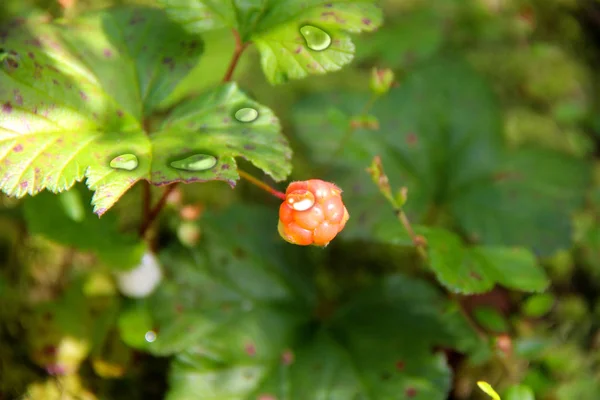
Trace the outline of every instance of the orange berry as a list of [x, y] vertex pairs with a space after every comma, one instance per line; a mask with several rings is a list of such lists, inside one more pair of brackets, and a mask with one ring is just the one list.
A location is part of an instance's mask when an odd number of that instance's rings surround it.
[[292, 244], [326, 246], [344, 227], [349, 218], [349, 214], [342, 201], [341, 195], [342, 191], [338, 187], [331, 183], [316, 179], [311, 180], [291, 182], [286, 191], [286, 200], [280, 205], [278, 230], [282, 238]]

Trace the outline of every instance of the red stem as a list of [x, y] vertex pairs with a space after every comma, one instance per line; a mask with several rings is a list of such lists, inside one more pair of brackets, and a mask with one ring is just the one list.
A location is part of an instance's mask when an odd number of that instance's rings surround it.
[[[148, 209], [144, 209], [144, 213], [145, 217], [141, 226], [140, 225], [139, 233], [140, 237], [144, 237], [147, 231], [154, 222], [164, 207], [168, 197], [177, 186], [179, 183], [173, 183], [166, 188], [158, 202], [153, 208], [150, 208], [150, 203], [148, 203]], [[222, 83], [229, 82], [232, 78], [234, 72], [242, 54], [247, 47], [249, 43], [243, 43], [239, 34], [236, 30], [233, 30], [233, 34], [235, 39], [235, 49], [229, 65], [225, 74], [222, 80]], [[272, 189], [273, 193], [279, 193], [285, 197], [285, 195]]]
[[238, 170], [239, 175], [254, 185], [258, 187], [272, 195], [282, 200], [286, 200], [286, 195], [283, 193], [271, 187], [267, 184], [261, 181], [249, 174], [241, 170]]
[[235, 40], [235, 47], [233, 55], [228, 68], [222, 80], [223, 83], [231, 81], [232, 76], [242, 54], [248, 45], [248, 43], [243, 43], [239, 34], [237, 30], [232, 30]]

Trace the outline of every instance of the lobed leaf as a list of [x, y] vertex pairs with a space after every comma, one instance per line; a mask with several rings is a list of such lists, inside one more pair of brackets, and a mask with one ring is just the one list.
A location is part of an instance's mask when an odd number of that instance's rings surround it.
[[[427, 283], [402, 276], [389, 277], [353, 295], [351, 301], [342, 303], [332, 316], [323, 320], [314, 319], [314, 311], [318, 306], [310, 260], [304, 250], [281, 241], [270, 227], [257, 223], [266, 220], [271, 212], [264, 208], [236, 206], [218, 214], [209, 213], [203, 217], [203, 239], [198, 249], [185, 252], [177, 247], [162, 255], [166, 280], [150, 298], [130, 304], [129, 310], [121, 316], [119, 325], [122, 337], [130, 345], [161, 355], [175, 354], [170, 373], [168, 399], [227, 398], [235, 399], [278, 398], [316, 398], [323, 392], [333, 399], [361, 398], [386, 399], [391, 397], [440, 400], [445, 398], [450, 386], [450, 372], [443, 355], [432, 351], [435, 345], [455, 346], [466, 351], [475, 351], [481, 344], [474, 344], [474, 333], [464, 329], [466, 322], [433, 287]], [[148, 331], [156, 332], [156, 340], [149, 344], [144, 338]]]
[[[353, 59], [355, 49], [348, 34], [375, 30], [382, 22], [381, 10], [370, 0], [347, 0], [329, 1], [325, 0], [243, 1], [234, 1], [227, 3], [210, 0], [159, 0], [173, 19], [181, 23], [191, 32], [200, 33], [226, 26], [238, 31], [243, 41], [251, 41], [255, 43], [261, 55], [261, 65], [268, 80], [273, 84], [279, 84], [291, 79], [300, 79], [312, 74], [321, 74], [339, 70]], [[313, 45], [309, 36], [302, 34], [301, 29], [306, 26], [324, 31], [324, 47]]]
[[[192, 67], [202, 52], [201, 43], [169, 21], [159, 10], [144, 8], [119, 8], [85, 15], [69, 24], [27, 24], [2, 34], [2, 47], [11, 62], [4, 61], [0, 68], [0, 190], [12, 196], [34, 195], [44, 189], [60, 193], [86, 177], [88, 187], [95, 191], [92, 203], [97, 214], [102, 215], [135, 183], [143, 179], [157, 185], [179, 182], [222, 180], [233, 186], [237, 178], [235, 157], [244, 157], [279, 181], [289, 174], [291, 153], [286, 140], [281, 134], [279, 122], [270, 110], [251, 100], [233, 84], [223, 85], [198, 98], [183, 102], [162, 124], [151, 126], [150, 117]], [[238, 109], [248, 107], [258, 112], [255, 120], [243, 122], [234, 118]], [[215, 161], [209, 164], [182, 167], [182, 160], [199, 155]]]
[[[110, 216], [100, 219], [94, 217], [90, 210], [86, 207], [90, 199], [76, 187], [58, 196], [45, 192], [27, 200], [24, 204], [24, 214], [27, 224], [28, 231], [32, 234], [44, 235], [47, 239], [66, 245], [74, 247], [82, 251], [91, 251], [110, 267], [117, 269], [125, 269], [137, 265], [146, 249], [145, 243], [140, 241], [135, 235], [127, 235], [119, 231], [118, 222], [115, 216]], [[64, 202], [65, 197], [68, 202]]]
[[[570, 214], [582, 204], [586, 186], [591, 178], [589, 162], [544, 150], [525, 149], [509, 151], [505, 148], [501, 133], [501, 121], [497, 104], [487, 84], [467, 65], [459, 60], [437, 58], [423, 65], [406, 76], [402, 84], [376, 103], [373, 112], [379, 123], [379, 130], [373, 131], [349, 126], [351, 117], [359, 112], [368, 101], [367, 96], [356, 93], [341, 93], [313, 96], [305, 99], [296, 107], [295, 124], [301, 139], [309, 147], [311, 159], [318, 165], [331, 165], [330, 175], [323, 177], [334, 182], [344, 189], [344, 198], [351, 217], [342, 236], [368, 238], [375, 227], [390, 218], [392, 210], [370, 179], [366, 169], [374, 156], [380, 156], [392, 188], [408, 187], [408, 200], [404, 207], [410, 219], [417, 224], [431, 218], [453, 221], [475, 242], [497, 246], [526, 246], [545, 256], [571, 243]], [[343, 139], [352, 130], [349, 140]]]
[[[416, 226], [415, 231], [425, 237], [427, 241], [428, 264], [435, 274], [438, 281], [451, 291], [464, 294], [484, 293], [492, 289], [496, 284], [516, 290], [535, 292], [541, 292], [549, 286], [549, 279], [531, 251], [524, 248], [514, 248], [494, 246], [466, 246], [458, 235], [445, 229]], [[379, 224], [373, 235], [382, 242], [398, 245], [409, 246], [413, 244], [399, 221], [391, 220], [387, 222]]]

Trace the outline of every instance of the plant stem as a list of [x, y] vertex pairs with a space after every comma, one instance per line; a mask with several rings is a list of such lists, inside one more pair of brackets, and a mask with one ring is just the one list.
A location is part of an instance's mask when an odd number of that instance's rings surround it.
[[241, 170], [238, 170], [238, 174], [249, 182], [276, 197], [282, 200], [286, 200], [286, 195], [283, 193], [271, 187], [267, 184], [261, 181], [249, 174]]
[[177, 186], [177, 184], [172, 184], [167, 186], [158, 202], [149, 212], [147, 217], [141, 226], [139, 232], [140, 237], [144, 237], [147, 231], [158, 216], [164, 207], [169, 196]]
[[[165, 189], [162, 196], [154, 207], [150, 208], [149, 202], [147, 209], [144, 205], [144, 218], [139, 230], [139, 236], [144, 237], [146, 233], [160, 213], [164, 207], [167, 199], [171, 192], [177, 187], [178, 183], [173, 183]], [[242, 54], [247, 47], [249, 43], [242, 43], [239, 33], [234, 28], [233, 33], [235, 40], [235, 47], [233, 55], [221, 83], [223, 83], [231, 81], [234, 72]], [[240, 175], [242, 176], [241, 170]]]
[[[356, 128], [349, 123], [342, 137], [335, 152], [333, 154], [331, 158], [334, 159], [338, 157], [342, 152], [347, 143], [349, 142]], [[378, 98], [378, 96], [374, 94], [370, 98], [364, 105], [358, 115], [361, 116], [365, 115], [370, 109]]]
[[143, 180], [142, 183], [142, 209], [143, 217], [146, 218], [149, 216], [151, 207], [152, 200], [152, 196], [150, 183], [147, 180]]
[[235, 47], [233, 55], [228, 68], [222, 80], [223, 83], [231, 81], [232, 76], [242, 54], [248, 45], [248, 43], [243, 43], [239, 34], [237, 30], [232, 30], [235, 40]]

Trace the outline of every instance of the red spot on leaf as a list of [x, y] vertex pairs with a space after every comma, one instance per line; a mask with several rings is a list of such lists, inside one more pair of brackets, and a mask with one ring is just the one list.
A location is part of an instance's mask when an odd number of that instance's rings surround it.
[[470, 271], [469, 275], [473, 278], [477, 280], [481, 281], [482, 279], [481, 275], [474, 271]]
[[395, 365], [396, 369], [399, 371], [403, 371], [405, 367], [405, 363], [402, 361], [397, 361]]
[[412, 147], [418, 144], [418, 139], [417, 135], [413, 133], [409, 133], [406, 137], [406, 142], [408, 146]]
[[17, 145], [13, 148], [14, 153], [15, 152], [21, 152], [23, 150], [23, 146], [21, 144], [19, 144]]
[[262, 394], [257, 397], [257, 400], [276, 400], [278, 399], [274, 396], [270, 394]]
[[88, 97], [86, 93], [82, 91], [79, 92], [81, 98], [83, 101], [87, 101], [88, 99]]
[[297, 54], [301, 53], [303, 47], [302, 46], [298, 46], [295, 50], [294, 53]]
[[118, 117], [123, 117], [124, 114], [122, 110], [117, 110], [116, 113]]
[[410, 387], [406, 389], [405, 393], [407, 397], [412, 398], [416, 396], [417, 394], [417, 390], [415, 388], [411, 387]]
[[247, 354], [252, 357], [256, 355], [256, 348], [254, 344], [250, 343], [247, 343], [244, 349]]
[[103, 55], [107, 58], [111, 58], [113, 55], [113, 54], [112, 50], [111, 50], [107, 48], [106, 47], [103, 51]]
[[7, 102], [2, 105], [2, 112], [7, 113], [5, 114], [9, 114], [11, 113], [13, 108], [10, 102]]
[[24, 182], [21, 182], [19, 186], [23, 189], [26, 189], [28, 186], [28, 182], [26, 181], [22, 181]]
[[292, 364], [294, 361], [294, 354], [291, 350], [287, 349], [282, 355], [282, 363], [287, 366]]
[[363, 24], [367, 25], [371, 25], [372, 21], [371, 20], [367, 18], [363, 18], [362, 21]]

